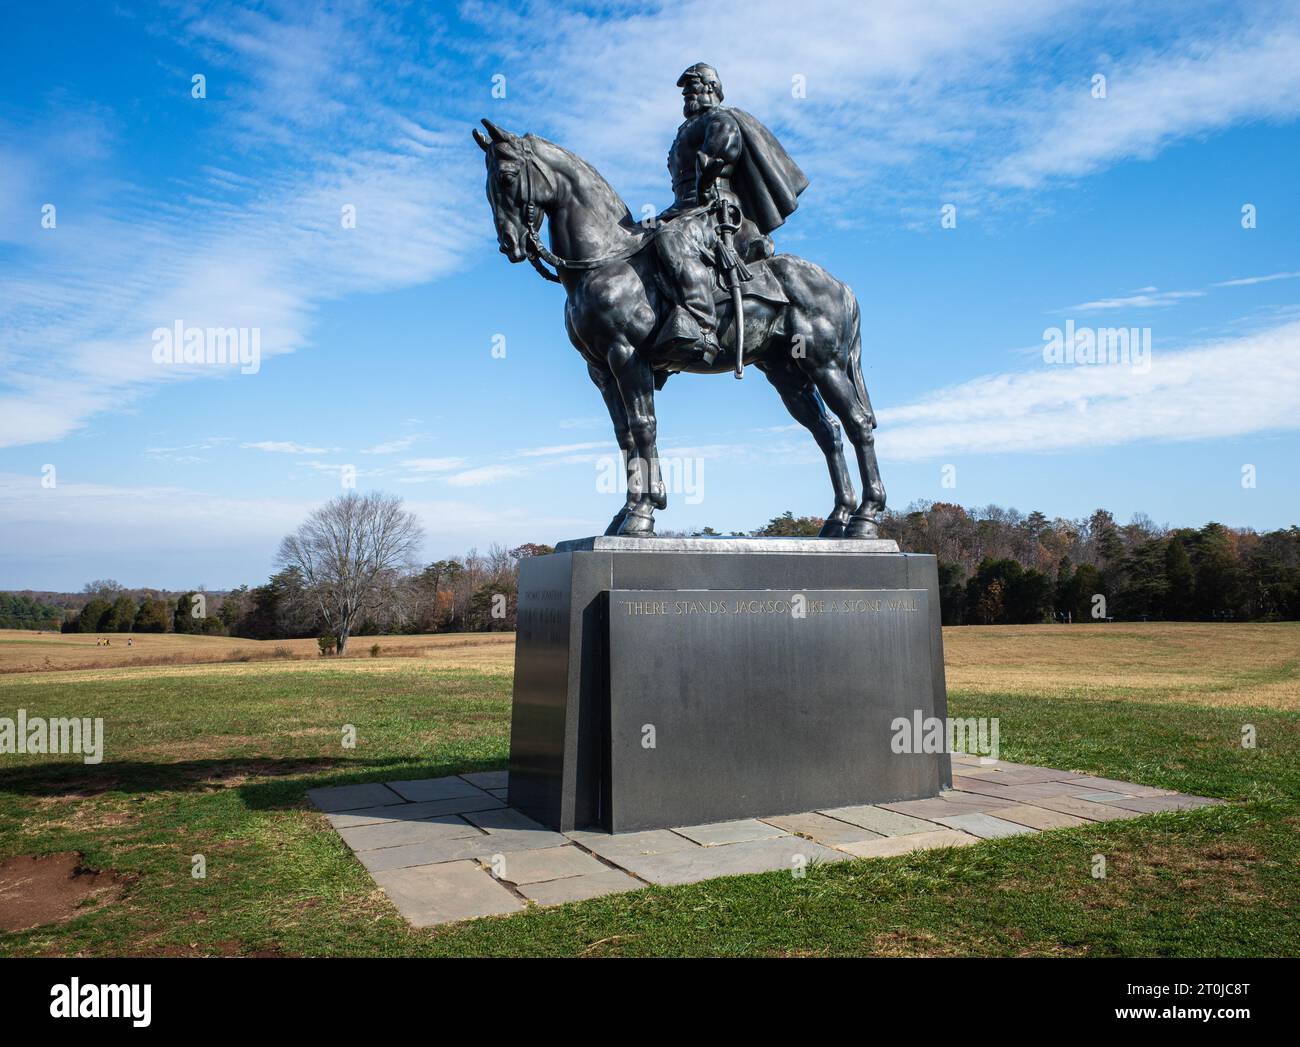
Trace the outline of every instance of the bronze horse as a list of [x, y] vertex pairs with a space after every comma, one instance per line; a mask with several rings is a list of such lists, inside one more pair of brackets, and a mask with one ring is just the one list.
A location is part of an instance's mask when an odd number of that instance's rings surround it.
[[[654, 534], [654, 511], [668, 502], [657, 459], [654, 394], [671, 372], [722, 374], [737, 369], [733, 306], [720, 302], [718, 309], [721, 352], [711, 363], [655, 348], [655, 332], [674, 305], [655, 276], [656, 259], [647, 230], [635, 221], [622, 199], [593, 167], [576, 155], [536, 135], [514, 135], [484, 119], [489, 137], [474, 129], [473, 136], [486, 155], [487, 189], [501, 251], [513, 264], [526, 260], [566, 289], [565, 325], [569, 338], [587, 362], [589, 374], [603, 396], [627, 464], [627, 501], [604, 533], [635, 536]], [[791, 415], [811, 432], [826, 456], [836, 502], [821, 531], [822, 538], [873, 538], [886, 501], [874, 450], [875, 418], [862, 377], [859, 306], [851, 290], [820, 267], [794, 255], [778, 254], [749, 268], [768, 267], [786, 302], [746, 295], [743, 305], [742, 362], [758, 368], [778, 391]], [[842, 449], [839, 426], [829, 412], [839, 417], [856, 453], [865, 493], [859, 505]], [[539, 239], [542, 218], [548, 219], [550, 250]], [[557, 267], [558, 277], [545, 271], [543, 260]]]

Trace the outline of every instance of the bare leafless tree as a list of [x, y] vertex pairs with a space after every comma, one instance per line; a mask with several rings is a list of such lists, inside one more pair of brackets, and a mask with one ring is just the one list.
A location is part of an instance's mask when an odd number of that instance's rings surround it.
[[336, 637], [338, 654], [344, 654], [348, 638], [358, 623], [395, 602], [406, 573], [423, 541], [423, 530], [415, 515], [403, 509], [401, 497], [383, 494], [347, 492], [312, 513], [298, 531], [282, 540], [277, 559], [279, 566], [297, 568], [328, 629]]

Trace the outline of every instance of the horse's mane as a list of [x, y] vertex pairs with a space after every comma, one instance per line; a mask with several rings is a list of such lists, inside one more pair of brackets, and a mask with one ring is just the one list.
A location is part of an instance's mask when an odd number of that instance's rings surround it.
[[624, 218], [631, 219], [631, 213], [625, 202], [596, 168], [578, 154], [538, 135], [529, 133], [526, 137], [536, 143], [540, 143], [560, 153], [577, 168], [588, 175], [591, 184], [598, 196], [602, 197], [615, 213], [621, 213]]

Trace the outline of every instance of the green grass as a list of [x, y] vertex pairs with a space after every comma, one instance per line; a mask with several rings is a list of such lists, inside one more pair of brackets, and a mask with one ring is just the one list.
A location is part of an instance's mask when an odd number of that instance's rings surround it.
[[[1238, 801], [1226, 806], [1011, 838], [972, 847], [813, 868], [802, 880], [781, 872], [645, 891], [426, 931], [410, 930], [303, 794], [312, 786], [440, 775], [505, 766], [509, 725], [509, 677], [390, 664], [385, 672], [245, 668], [66, 682], [0, 682], [0, 714], [104, 716], [107, 758], [94, 768], [64, 757], [0, 756], [0, 856], [79, 850], [88, 865], [132, 876], [123, 899], [58, 925], [0, 937], [0, 954], [587, 955], [959, 954], [1172, 955], [1296, 955], [1300, 942], [1300, 714], [1271, 710], [1229, 710], [1137, 701], [951, 693], [952, 715], [1000, 717], [1003, 758], [1089, 772]], [[1256, 725], [1258, 748], [1240, 747], [1242, 723]], [[207, 878], [191, 878], [191, 855], [206, 856]], [[345, 723], [358, 728], [356, 749], [339, 745]], [[1091, 876], [1094, 854], [1107, 856], [1106, 879]]]

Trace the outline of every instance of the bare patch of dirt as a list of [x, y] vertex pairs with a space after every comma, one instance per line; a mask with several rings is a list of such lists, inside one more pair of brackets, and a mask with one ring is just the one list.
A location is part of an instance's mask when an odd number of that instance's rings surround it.
[[82, 863], [82, 855], [70, 851], [47, 855], [20, 855], [0, 863], [0, 932], [14, 932], [68, 920], [92, 907], [118, 900], [130, 878], [114, 872], [88, 869]]

